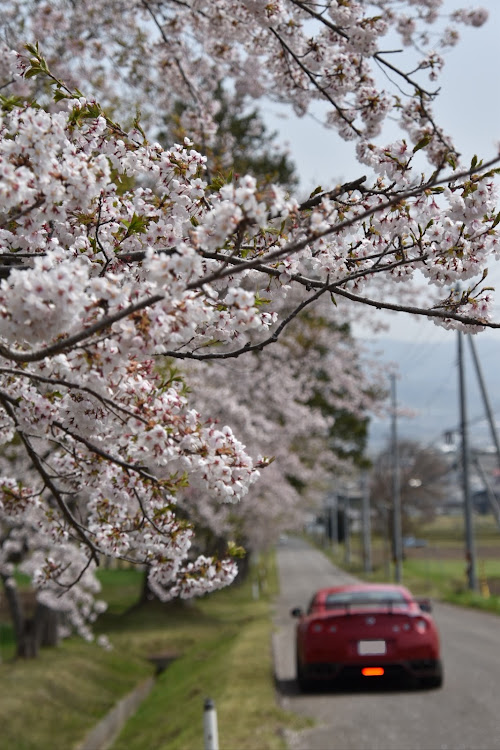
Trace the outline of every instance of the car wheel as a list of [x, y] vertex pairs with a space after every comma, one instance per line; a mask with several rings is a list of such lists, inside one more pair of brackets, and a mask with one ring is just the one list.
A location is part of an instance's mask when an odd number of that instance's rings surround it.
[[311, 691], [313, 685], [312, 681], [305, 676], [303, 668], [297, 654], [296, 661], [296, 676], [298, 685], [301, 692], [305, 693]]
[[433, 689], [437, 689], [442, 687], [444, 680], [443, 668], [440, 662], [437, 667], [436, 672], [434, 675], [426, 677], [420, 679], [420, 684], [422, 688]]

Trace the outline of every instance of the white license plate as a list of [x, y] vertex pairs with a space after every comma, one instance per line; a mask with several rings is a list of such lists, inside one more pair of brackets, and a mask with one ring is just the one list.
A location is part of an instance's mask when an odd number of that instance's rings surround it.
[[383, 640], [372, 640], [368, 641], [358, 641], [358, 653], [361, 655], [380, 655], [386, 653], [386, 642]]

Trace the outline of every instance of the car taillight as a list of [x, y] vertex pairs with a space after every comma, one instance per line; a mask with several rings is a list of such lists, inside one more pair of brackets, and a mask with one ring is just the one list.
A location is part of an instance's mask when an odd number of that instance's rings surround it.
[[380, 667], [366, 667], [361, 670], [363, 676], [383, 676], [384, 674], [384, 668]]
[[415, 622], [415, 629], [416, 629], [418, 633], [422, 634], [426, 632], [428, 627], [427, 623], [425, 620], [419, 619]]

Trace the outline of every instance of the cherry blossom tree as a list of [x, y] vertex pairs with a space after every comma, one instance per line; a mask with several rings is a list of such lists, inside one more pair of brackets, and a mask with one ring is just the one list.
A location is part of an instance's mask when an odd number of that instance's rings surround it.
[[[213, 413], [221, 423], [229, 423], [244, 440], [251, 454], [273, 456], [273, 462], [265, 469], [265, 475], [236, 506], [188, 497], [189, 516], [196, 518], [196, 525], [212, 532], [209, 537], [212, 541], [231, 537], [250, 551], [265, 548], [280, 532], [303, 526], [303, 507], [313, 507], [322, 499], [333, 475], [352, 473], [353, 436], [345, 436], [343, 425], [344, 413], [349, 411], [351, 431], [356, 423], [366, 439], [366, 414], [376, 411], [380, 398], [377, 389], [382, 369], [373, 362], [369, 377], [362, 369], [360, 354], [348, 332], [327, 324], [336, 311], [329, 301], [319, 305], [314, 315], [297, 316], [271, 350], [252, 354], [236, 360], [213, 361], [209, 359], [193, 364], [185, 371], [192, 395], [200, 411]], [[362, 438], [357, 450], [361, 453], [365, 445]]]
[[[258, 437], [256, 399], [284, 415], [285, 423], [301, 418], [304, 406], [295, 389], [308, 386], [306, 373], [275, 371], [293, 347], [286, 331], [307, 311], [327, 300], [341, 326], [366, 308], [402, 310], [473, 331], [500, 325], [490, 318], [491, 291], [483, 286], [488, 263], [498, 258], [497, 157], [462, 165], [451, 138], [441, 130], [432, 113], [435, 81], [444, 62], [438, 50], [457, 41], [459, 23], [482, 25], [484, 11], [457, 11], [444, 27], [437, 16], [441, 0], [300, 2], [248, 0], [29, 2], [3, 2], [6, 33], [0, 56], [2, 119], [0, 131], [0, 230], [2, 277], [0, 288], [0, 397], [3, 444], [17, 453], [14, 462], [3, 455], [0, 506], [2, 581], [12, 591], [15, 556], [30, 545], [23, 563], [46, 604], [66, 611], [66, 621], [90, 638], [86, 623], [99, 609], [93, 572], [103, 554], [147, 566], [150, 588], [161, 598], [196, 595], [229, 583], [237, 570], [230, 557], [192, 556], [194, 516], [220, 514], [222, 520], [244, 498], [272, 457], [253, 455], [229, 425], [245, 418], [218, 376], [193, 398], [177, 370], [163, 367], [164, 360], [194, 363], [251, 362], [246, 420]], [[317, 100], [327, 103], [326, 125], [354, 144], [363, 175], [302, 200], [276, 185], [261, 186], [247, 175], [223, 184], [211, 178], [202, 150], [214, 142], [219, 103], [213, 93], [222, 79], [242, 96], [287, 101], [300, 116]], [[186, 102], [181, 124], [195, 138], [165, 149], [153, 139], [180, 101]], [[342, 405], [358, 408], [355, 394], [365, 393], [358, 370], [352, 369]], [[397, 115], [405, 138], [382, 146], [384, 120]], [[307, 436], [324, 434], [328, 420], [307, 409]], [[409, 49], [399, 62], [382, 37], [396, 34]], [[423, 277], [431, 302], [420, 304], [415, 285]], [[374, 71], [382, 68], [394, 84], [383, 89]], [[307, 465], [306, 455], [291, 451], [284, 460]], [[220, 422], [213, 418], [217, 390], [223, 402]], [[250, 523], [259, 510], [256, 502], [245, 510]], [[306, 442], [299, 422], [295, 439]], [[21, 474], [16, 469], [24, 459], [29, 468]]]

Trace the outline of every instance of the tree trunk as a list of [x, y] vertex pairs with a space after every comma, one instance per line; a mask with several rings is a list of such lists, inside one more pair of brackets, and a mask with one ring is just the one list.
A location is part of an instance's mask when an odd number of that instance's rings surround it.
[[35, 617], [31, 618], [26, 618], [24, 621], [24, 629], [18, 634], [16, 634], [17, 646], [16, 656], [19, 658], [28, 659], [35, 658], [38, 656], [40, 644], [36, 624]]
[[139, 606], [144, 604], [157, 598], [150, 588], [148, 580], [149, 570], [149, 566], [146, 566], [143, 573], [143, 577], [140, 598], [138, 602]]
[[240, 584], [244, 582], [248, 576], [250, 569], [251, 552], [247, 551], [244, 557], [237, 559], [238, 572], [234, 581], [234, 584]]
[[38, 603], [32, 617], [26, 617], [19, 590], [12, 578], [2, 575], [2, 581], [13, 625], [16, 644], [16, 657], [26, 659], [38, 657], [40, 645], [58, 645], [59, 641], [57, 629], [59, 614], [42, 604]]
[[34, 619], [39, 645], [43, 647], [54, 647], [59, 645], [60, 639], [59, 633], [60, 613], [52, 609], [41, 603], [37, 603]]
[[1, 575], [6, 597], [12, 620], [16, 645], [16, 656], [19, 658], [33, 658], [37, 656], [38, 652], [38, 645], [36, 641], [34, 623], [33, 619], [26, 618], [24, 613], [21, 599], [17, 586], [11, 577]]

